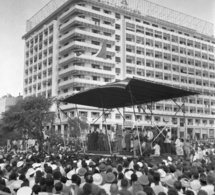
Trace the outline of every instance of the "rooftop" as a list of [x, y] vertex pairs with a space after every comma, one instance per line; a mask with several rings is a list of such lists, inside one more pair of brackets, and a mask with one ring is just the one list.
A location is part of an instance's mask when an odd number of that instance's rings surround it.
[[[79, 0], [84, 1], [91, 3], [98, 3], [102, 5], [114, 6], [116, 8], [127, 11], [132, 12], [136, 14], [139, 14], [146, 17], [153, 18], [175, 24], [176, 25], [191, 29], [192, 29], [198, 33], [209, 36], [214, 36], [213, 24], [209, 22], [205, 21], [189, 15], [179, 12], [157, 4], [151, 2], [146, 0]], [[27, 22], [27, 33], [43, 21], [49, 16], [66, 3], [70, 1], [75, 1], [73, 0], [52, 0], [47, 4], [40, 10], [31, 18]]]

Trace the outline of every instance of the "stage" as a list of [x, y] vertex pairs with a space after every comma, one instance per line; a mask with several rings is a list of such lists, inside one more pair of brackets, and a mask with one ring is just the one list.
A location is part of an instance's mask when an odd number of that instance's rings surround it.
[[[121, 158], [125, 157], [131, 159], [137, 159], [141, 156], [138, 156], [134, 157], [132, 152], [123, 151], [121, 152], [113, 152], [112, 154], [108, 151], [86, 151], [85, 154], [82, 150], [79, 154], [85, 156], [86, 154], [89, 158], [90, 156], [95, 157], [105, 157], [105, 158], [109, 157], [113, 157], [115, 156], [119, 158], [121, 157]], [[152, 162], [161, 163], [163, 159], [164, 160], [168, 160], [169, 155], [173, 160], [173, 161], [181, 157], [179, 157], [179, 156], [171, 154], [172, 155], [164, 154], [160, 156], [143, 156], [143, 159], [149, 161], [147, 160], [152, 160]]]

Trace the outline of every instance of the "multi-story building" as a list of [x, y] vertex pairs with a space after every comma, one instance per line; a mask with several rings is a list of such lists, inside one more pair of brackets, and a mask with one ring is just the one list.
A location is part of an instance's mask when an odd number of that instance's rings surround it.
[[[174, 115], [178, 108], [172, 101], [153, 102], [149, 105], [145, 105], [146, 111], [153, 110], [150, 117], [136, 109], [136, 117], [132, 112], [131, 108], [125, 108], [125, 126], [131, 126], [135, 124], [139, 126], [160, 125], [168, 125], [175, 134], [185, 137], [189, 134], [198, 138], [215, 137], [213, 108], [215, 104], [215, 57], [215, 41], [213, 29], [213, 24], [179, 12], [142, 0], [53, 0], [27, 21], [27, 32], [23, 37], [25, 44], [24, 89], [24, 96], [35, 95], [43, 95], [47, 97], [65, 97], [79, 91], [92, 87], [133, 76], [162, 83], [166, 83], [186, 89], [199, 91], [202, 95], [177, 100], [179, 104], [185, 103], [184, 112], [180, 111]], [[77, 110], [75, 105], [61, 105], [61, 109], [71, 117], [78, 114], [87, 118], [89, 123], [93, 123], [102, 111], [98, 109], [79, 105]], [[95, 123], [102, 129], [102, 124], [110, 128], [110, 125], [123, 123], [123, 119], [118, 112], [114, 111], [105, 115], [106, 120], [105, 125], [102, 118]], [[93, 55], [106, 43], [106, 58], [101, 58]], [[61, 125], [58, 120], [57, 129], [63, 129], [67, 124]], [[61, 121], [65, 121], [67, 116], [63, 113]]]
[[22, 96], [20, 96], [14, 97], [8, 94], [9, 95], [6, 95], [0, 98], [0, 118], [1, 120], [1, 116], [3, 112], [7, 111], [10, 107], [15, 105], [17, 102], [18, 101], [22, 99]]

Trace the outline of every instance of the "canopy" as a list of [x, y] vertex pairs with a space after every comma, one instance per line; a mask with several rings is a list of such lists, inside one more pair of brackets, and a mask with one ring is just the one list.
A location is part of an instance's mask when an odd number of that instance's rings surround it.
[[127, 78], [121, 81], [118, 81], [79, 92], [64, 99], [60, 100], [66, 103], [70, 103], [83, 105], [101, 108], [105, 108], [109, 109], [114, 108], [126, 107], [154, 102], [176, 98], [199, 94], [198, 92], [194, 91], [190, 91], [183, 89], [173, 87], [170, 85], [155, 82], [136, 78]]

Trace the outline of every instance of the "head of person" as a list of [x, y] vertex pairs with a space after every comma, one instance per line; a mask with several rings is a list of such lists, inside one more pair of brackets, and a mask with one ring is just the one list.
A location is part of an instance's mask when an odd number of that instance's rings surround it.
[[62, 192], [63, 188], [63, 184], [61, 182], [57, 182], [54, 186], [57, 193], [58, 193]]
[[126, 179], [122, 179], [121, 182], [121, 187], [123, 188], [127, 188], [128, 186], [128, 180]]
[[189, 190], [188, 189], [185, 193], [185, 195], [195, 195], [193, 191]]
[[83, 195], [91, 195], [92, 193], [92, 185], [88, 183], [86, 183], [83, 187]]
[[180, 191], [182, 189], [182, 185], [180, 181], [175, 181], [173, 184], [175, 189], [178, 191]]
[[167, 193], [167, 195], [179, 195], [178, 191], [176, 189], [172, 188], [170, 188]]
[[207, 185], [207, 181], [206, 176], [203, 172], [201, 175], [200, 173], [200, 183], [202, 186]]
[[153, 177], [155, 184], [158, 184], [160, 181], [160, 174], [157, 172], [156, 171], [153, 175]]
[[32, 189], [33, 193], [37, 195], [40, 191], [41, 193], [41, 186], [39, 185], [34, 185]]
[[133, 190], [133, 195], [137, 195], [138, 192], [143, 191], [143, 186], [137, 182], [135, 182], [135, 184], [134, 182], [132, 186]]
[[148, 186], [145, 186], [143, 190], [144, 190], [144, 192], [148, 195], [154, 195], [154, 192], [152, 188]]
[[118, 185], [114, 183], [115, 184], [111, 184], [110, 189], [110, 193], [113, 194], [118, 194]]

